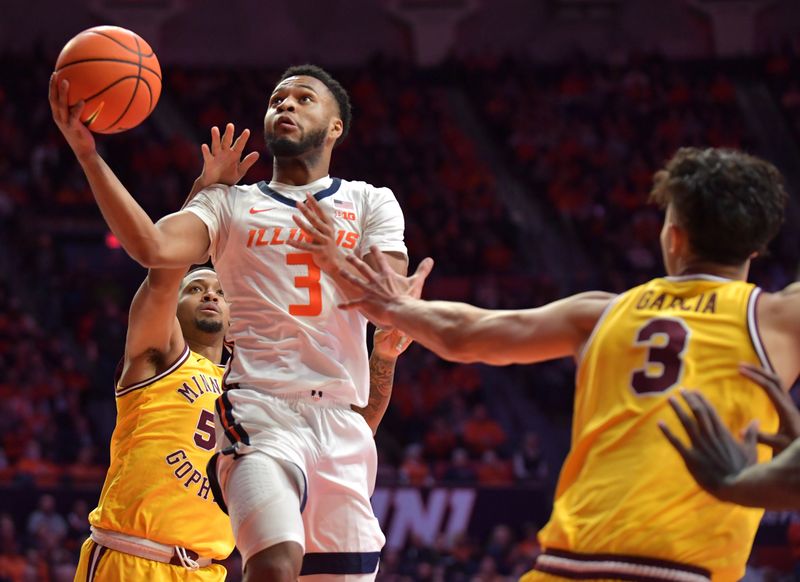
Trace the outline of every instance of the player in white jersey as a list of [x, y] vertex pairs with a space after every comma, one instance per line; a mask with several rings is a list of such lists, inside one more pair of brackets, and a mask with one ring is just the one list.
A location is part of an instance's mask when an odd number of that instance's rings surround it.
[[[228, 507], [238, 547], [245, 561], [245, 580], [295, 580], [299, 575], [329, 579], [373, 579], [384, 539], [368, 502], [375, 480], [376, 454], [372, 437], [376, 423], [364, 421], [378, 404], [372, 401], [368, 380], [388, 376], [394, 362], [367, 365], [364, 317], [337, 310], [350, 285], [341, 274], [345, 254], [356, 254], [373, 264], [372, 246], [386, 252], [393, 269], [404, 275], [407, 265], [401, 211], [391, 191], [360, 182], [343, 181], [328, 176], [332, 148], [347, 134], [351, 107], [345, 90], [323, 70], [311, 65], [287, 69], [271, 95], [265, 121], [265, 139], [274, 158], [272, 183], [239, 187], [216, 186], [202, 191], [181, 210], [153, 224], [97, 153], [90, 135], [77, 121], [82, 105], [78, 104], [60, 124], [87, 177], [102, 213], [128, 253], [145, 267], [169, 267], [201, 262], [211, 255], [231, 305], [232, 356], [226, 381], [227, 389], [216, 405], [219, 454], [209, 472], [219, 476], [217, 496]], [[310, 205], [335, 228], [325, 236], [294, 209], [310, 193]], [[242, 154], [244, 139], [232, 144], [233, 130], [231, 126], [221, 141], [237, 155]], [[67, 85], [62, 83], [60, 99], [65, 110]], [[418, 296], [420, 290], [412, 278], [408, 284]], [[242, 160], [242, 167], [253, 162], [252, 154]], [[301, 225], [310, 233], [301, 241]], [[311, 223], [320, 217], [304, 212]]]

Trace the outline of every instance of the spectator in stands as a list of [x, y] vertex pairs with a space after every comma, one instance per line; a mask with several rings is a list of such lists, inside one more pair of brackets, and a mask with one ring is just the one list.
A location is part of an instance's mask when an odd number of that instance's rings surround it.
[[47, 545], [52, 542], [54, 547], [63, 540], [66, 536], [68, 529], [66, 520], [56, 510], [56, 502], [54, 497], [49, 494], [44, 494], [39, 499], [36, 510], [30, 515], [27, 525], [27, 532], [31, 538], [35, 540], [36, 545]]
[[473, 484], [477, 481], [477, 476], [469, 457], [469, 453], [463, 448], [457, 448], [453, 450], [451, 462], [442, 476], [442, 481], [450, 485], [466, 485]]
[[514, 452], [513, 459], [513, 467], [514, 475], [518, 481], [539, 485], [545, 482], [549, 473], [548, 466], [544, 458], [541, 450], [540, 441], [538, 434], [532, 431], [527, 431], [524, 436], [520, 447]]
[[478, 404], [473, 407], [471, 418], [464, 424], [463, 440], [468, 449], [473, 453], [480, 454], [488, 450], [495, 450], [502, 446], [506, 442], [507, 438], [505, 432], [499, 423], [490, 417], [487, 409], [484, 404]]

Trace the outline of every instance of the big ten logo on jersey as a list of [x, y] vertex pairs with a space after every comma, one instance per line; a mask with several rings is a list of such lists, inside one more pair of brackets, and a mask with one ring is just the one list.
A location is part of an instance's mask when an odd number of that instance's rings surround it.
[[426, 543], [431, 545], [444, 534], [449, 540], [455, 535], [467, 531], [476, 499], [476, 491], [472, 489], [456, 489], [438, 488], [431, 490], [425, 495], [423, 490], [409, 488], [391, 489], [377, 488], [371, 500], [374, 512], [387, 536], [387, 547], [401, 550], [412, 535]]
[[334, 198], [335, 216], [349, 221], [352, 221], [357, 219], [355, 212], [354, 204], [351, 202], [346, 200], [342, 200]]
[[351, 211], [346, 211], [337, 209], [335, 212], [335, 216], [338, 218], [342, 218], [346, 220], [351, 221], [356, 220], [356, 214]]
[[165, 460], [172, 470], [173, 477], [181, 484], [183, 488], [194, 493], [199, 497], [205, 500], [214, 501], [209, 497], [210, 489], [210, 484], [204, 472], [205, 466], [201, 467], [197, 467], [189, 458], [184, 449], [179, 449], [166, 455]]

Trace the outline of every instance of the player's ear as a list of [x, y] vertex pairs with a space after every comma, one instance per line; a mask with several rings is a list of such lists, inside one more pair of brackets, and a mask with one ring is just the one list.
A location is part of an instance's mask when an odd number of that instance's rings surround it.
[[331, 121], [329, 129], [329, 137], [333, 138], [334, 141], [339, 139], [343, 133], [343, 124], [342, 120], [335, 116]]
[[683, 256], [689, 249], [688, 232], [677, 224], [673, 223], [668, 226], [667, 239], [668, 248], [670, 253], [675, 256]]

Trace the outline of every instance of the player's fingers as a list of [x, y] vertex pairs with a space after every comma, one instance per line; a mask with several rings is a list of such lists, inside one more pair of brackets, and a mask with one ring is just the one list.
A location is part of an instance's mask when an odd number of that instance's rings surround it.
[[386, 254], [381, 251], [377, 246], [373, 245], [370, 247], [370, 251], [375, 258], [378, 266], [378, 272], [385, 274], [394, 274], [395, 272], [393, 268], [390, 265], [386, 257]]
[[420, 263], [412, 276], [410, 277], [411, 281], [411, 285], [409, 289], [409, 294], [415, 298], [421, 298], [425, 282], [433, 267], [434, 262], [429, 256]]
[[693, 392], [694, 396], [701, 407], [710, 424], [710, 426], [714, 433], [718, 435], [729, 432], [727, 428], [720, 418], [715, 408], [701, 392]]
[[233, 137], [235, 130], [235, 126], [231, 123], [227, 123], [221, 142], [223, 149], [229, 149], [233, 141]]
[[259, 153], [254, 151], [247, 155], [242, 161], [239, 166], [239, 175], [241, 179], [259, 159], [260, 155]]
[[[352, 285], [369, 293], [370, 287], [370, 282], [363, 279], [348, 271], [344, 269], [340, 269], [340, 276], [347, 281]], [[359, 300], [363, 303], [366, 299], [366, 295]]]
[[240, 135], [236, 139], [231, 147], [231, 149], [238, 153], [242, 153], [245, 147], [250, 135], [250, 129], [244, 129]]
[[296, 215], [292, 215], [293, 220], [302, 231], [313, 239], [316, 240], [320, 239], [322, 235], [316, 228], [304, 220], [300, 216]]
[[688, 435], [692, 443], [696, 443], [700, 441], [699, 430], [695, 419], [693, 418], [684, 411], [682, 407], [674, 397], [668, 397], [668, 403], [675, 413]]
[[758, 441], [759, 429], [759, 423], [757, 419], [750, 422], [744, 431], [743, 438], [743, 443], [747, 449], [754, 449]]
[[777, 411], [781, 421], [781, 432], [786, 432], [793, 438], [800, 436], [800, 412], [788, 392], [784, 390], [781, 380], [777, 375], [762, 368], [749, 364], [740, 364], [739, 368], [741, 374], [749, 378], [764, 389]]
[[663, 421], [659, 421], [658, 426], [661, 431], [674, 448], [675, 448], [687, 464], [690, 458], [690, 454], [689, 450], [677, 436], [671, 432], [671, 431]]
[[394, 346], [395, 352], [399, 354], [404, 352], [413, 342], [409, 337], [405, 335], [401, 335], [401, 336], [396, 342]]
[[211, 129], [211, 151], [213, 155], [218, 155], [220, 148], [220, 132], [218, 126], [213, 126]]
[[68, 121], [69, 116], [68, 97], [69, 83], [65, 80], [61, 80], [57, 83], [56, 90], [56, 109], [59, 123], [66, 124]]
[[67, 123], [71, 125], [72, 124], [80, 120], [81, 115], [85, 107], [85, 101], [81, 100], [74, 107], [70, 108]]
[[313, 196], [307, 195], [305, 203], [298, 203], [298, 207], [306, 219], [312, 224], [321, 232], [327, 235], [332, 234], [332, 228], [322, 208], [317, 203]]
[[210, 163], [211, 159], [212, 159], [211, 152], [208, 145], [204, 143], [202, 144], [201, 145], [201, 154], [203, 159], [204, 165]]
[[364, 299], [360, 298], [337, 304], [338, 309], [349, 310], [357, 309], [365, 303]]
[[58, 91], [58, 105], [66, 111], [68, 108], [68, 103], [69, 83], [66, 79], [62, 79], [59, 84]]
[[775, 434], [765, 433], [758, 431], [756, 435], [756, 441], [761, 444], [763, 444], [777, 450], [782, 450], [788, 446], [791, 443], [791, 439], [781, 434]]
[[57, 74], [53, 72], [50, 78], [48, 90], [48, 98], [54, 118], [57, 118], [58, 106], [58, 87]]
[[419, 264], [414, 274], [424, 279], [429, 275], [433, 268], [434, 264], [434, 260], [430, 257], [425, 257]]
[[689, 407], [697, 422], [697, 425], [703, 435], [711, 436], [715, 436], [717, 433], [711, 421], [709, 412], [704, 402], [699, 399], [697, 393], [685, 390], [681, 390], [682, 396]]
[[778, 377], [760, 367], [744, 363], [739, 366], [740, 373], [750, 379], [763, 388], [772, 399], [779, 398], [786, 394]]
[[313, 244], [303, 240], [303, 241], [292, 239], [286, 240], [286, 244], [294, 248], [301, 250], [313, 252], [317, 251], [319, 247]]
[[368, 283], [376, 283], [376, 279], [375, 277], [376, 273], [369, 265], [359, 258], [352, 254], [351, 254], [346, 257], [346, 259], [364, 278]]
[[306, 200], [307, 205], [321, 222], [332, 227], [333, 222], [331, 217], [313, 196], [309, 193], [307, 193]]

